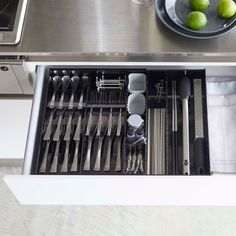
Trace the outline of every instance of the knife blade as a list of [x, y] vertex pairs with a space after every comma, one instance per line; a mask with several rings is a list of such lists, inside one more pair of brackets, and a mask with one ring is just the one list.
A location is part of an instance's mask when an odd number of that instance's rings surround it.
[[204, 125], [203, 116], [203, 109], [202, 98], [203, 100], [202, 93], [202, 80], [200, 79], [194, 79], [194, 116], [195, 130], [194, 151], [194, 157], [196, 169], [197, 174], [201, 175], [206, 174], [206, 167], [205, 148], [204, 130], [203, 123]]

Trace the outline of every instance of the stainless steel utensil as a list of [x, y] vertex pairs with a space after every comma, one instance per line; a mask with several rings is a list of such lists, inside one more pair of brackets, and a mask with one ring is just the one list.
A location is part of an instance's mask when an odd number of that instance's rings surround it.
[[130, 145], [129, 151], [127, 157], [127, 166], [126, 171], [128, 174], [131, 170], [131, 166], [132, 156], [132, 148]]
[[64, 98], [66, 90], [68, 87], [70, 83], [70, 77], [67, 75], [66, 75], [62, 77], [62, 89], [61, 96], [58, 106], [58, 108], [61, 108], [59, 109], [63, 108], [64, 104]]
[[43, 156], [42, 162], [40, 167], [39, 172], [42, 173], [46, 172], [46, 169], [48, 154], [51, 141], [50, 139], [48, 140], [46, 140], [46, 145]]
[[61, 135], [62, 131], [61, 129], [63, 116], [65, 111], [65, 109], [63, 109], [63, 110], [59, 112], [59, 116], [57, 124], [56, 130], [54, 134], [53, 141], [56, 142], [56, 148], [54, 154], [53, 160], [50, 170], [51, 173], [56, 173], [57, 171], [58, 163], [59, 153], [59, 149], [61, 141]]
[[71, 171], [77, 171], [78, 167], [79, 152], [80, 138], [81, 133], [83, 129], [82, 124], [82, 113], [80, 113], [78, 119], [76, 127], [76, 129], [73, 139], [75, 142], [75, 150], [72, 164], [71, 169]]
[[121, 171], [121, 146], [122, 134], [121, 136], [122, 132], [122, 124], [123, 126], [122, 117], [122, 108], [120, 108], [118, 120], [116, 133], [117, 143], [117, 154], [115, 167], [115, 171]]
[[133, 173], [135, 170], [135, 166], [137, 158], [136, 153], [136, 146], [134, 146], [134, 150], [131, 158], [131, 172]]
[[101, 157], [103, 142], [105, 136], [107, 131], [107, 121], [106, 117], [102, 115], [102, 108], [100, 108], [99, 118], [98, 123], [97, 132], [96, 136], [98, 137], [98, 146], [96, 158], [94, 168], [95, 171], [100, 171], [101, 161]]
[[49, 103], [49, 108], [54, 108], [55, 106], [55, 102], [56, 94], [58, 90], [59, 86], [60, 87], [62, 80], [61, 82], [61, 77], [59, 76], [55, 76], [52, 78], [53, 94], [51, 100]]
[[72, 92], [68, 107], [68, 109], [73, 109], [74, 105], [74, 95], [77, 88], [80, 82], [80, 80], [79, 76], [76, 76], [76, 75], [72, 77], [71, 80], [71, 84]]
[[71, 128], [72, 122], [73, 112], [71, 112], [68, 119], [66, 129], [66, 131], [63, 139], [66, 143], [66, 147], [64, 155], [63, 163], [62, 165], [61, 172], [68, 172], [68, 167], [69, 155], [69, 151], [71, 136]]
[[81, 91], [78, 107], [78, 109], [83, 109], [84, 99], [84, 94], [87, 87], [87, 85], [89, 78], [87, 75], [83, 75], [81, 78]]
[[111, 153], [112, 143], [114, 136], [116, 132], [117, 121], [116, 123], [115, 120], [115, 119], [112, 114], [112, 108], [110, 108], [110, 112], [108, 122], [108, 129], [107, 133], [108, 141], [107, 153], [104, 169], [104, 171], [110, 171], [110, 165]]
[[195, 130], [194, 151], [194, 157], [196, 169], [197, 174], [200, 175], [206, 174], [206, 168], [205, 141], [204, 137], [203, 116], [203, 111], [202, 98], [203, 100], [202, 93], [202, 83], [201, 79], [194, 79], [194, 116]]
[[52, 125], [53, 119], [56, 109], [55, 109], [51, 111], [48, 121], [46, 130], [44, 134], [43, 140], [46, 141], [46, 145], [43, 157], [42, 162], [40, 166], [39, 172], [44, 173], [42, 172], [46, 172], [46, 167], [48, 155], [49, 148], [51, 140], [52, 132]]
[[190, 83], [189, 79], [186, 75], [181, 79], [180, 84], [180, 94], [182, 102], [182, 109], [183, 129], [183, 174], [186, 175], [190, 175], [190, 164], [189, 145], [189, 116], [188, 105], [188, 101], [190, 94]]
[[176, 81], [174, 80], [172, 80], [172, 164], [173, 162], [172, 167], [173, 175], [178, 174], [177, 162], [178, 158], [178, 143], [177, 138], [178, 130], [177, 119], [178, 121], [177, 112], [177, 104], [176, 87]]
[[97, 127], [97, 123], [94, 116], [93, 115], [93, 109], [91, 108], [90, 112], [87, 126], [85, 136], [87, 136], [89, 140], [88, 139], [88, 143], [86, 157], [84, 165], [83, 170], [90, 170], [90, 168], [91, 152], [93, 139], [96, 133]]

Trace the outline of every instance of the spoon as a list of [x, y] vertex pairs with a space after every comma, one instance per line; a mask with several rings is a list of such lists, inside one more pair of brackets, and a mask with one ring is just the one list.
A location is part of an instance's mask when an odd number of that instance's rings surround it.
[[61, 77], [59, 76], [55, 76], [52, 78], [53, 94], [51, 100], [49, 104], [49, 108], [54, 108], [55, 106], [55, 99], [56, 93], [62, 81], [61, 82]]
[[79, 101], [78, 109], [83, 109], [84, 92], [84, 91], [86, 88], [89, 77], [86, 75], [84, 75], [80, 78], [82, 79], [81, 84], [81, 93]]
[[63, 108], [64, 98], [65, 92], [70, 83], [70, 77], [66, 75], [62, 77], [62, 91], [61, 96], [58, 107], [61, 108]]
[[71, 79], [72, 94], [70, 100], [69, 104], [68, 109], [73, 109], [74, 98], [74, 94], [80, 82], [80, 80], [79, 76], [73, 76]]

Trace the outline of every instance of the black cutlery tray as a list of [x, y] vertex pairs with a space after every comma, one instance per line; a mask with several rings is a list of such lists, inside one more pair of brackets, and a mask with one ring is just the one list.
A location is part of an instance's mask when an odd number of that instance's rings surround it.
[[[158, 108], [162, 107], [166, 109], [165, 128], [165, 175], [173, 175], [172, 167], [171, 118], [172, 107], [171, 109], [171, 81], [175, 79], [178, 87], [180, 78], [186, 73], [190, 80], [191, 86], [191, 94], [189, 100], [189, 120], [190, 142], [191, 176], [197, 174], [195, 170], [196, 169], [193, 152], [194, 135], [194, 109], [193, 80], [197, 78], [202, 80], [203, 125], [204, 126], [205, 150], [205, 164], [206, 174], [210, 174], [207, 116], [207, 102], [206, 93], [205, 70], [165, 70], [151, 70], [144, 68], [133, 69], [115, 68], [98, 68], [68, 67], [52, 66], [45, 71], [44, 80], [43, 95], [40, 102], [40, 113], [38, 119], [36, 139], [37, 145], [32, 154], [33, 160], [31, 170], [31, 174], [62, 175], [122, 175], [131, 174], [127, 172], [127, 158], [129, 150], [129, 144], [127, 138], [127, 119], [129, 115], [127, 109], [127, 99], [129, 94], [127, 89], [128, 83], [128, 75], [131, 73], [144, 73], [147, 77], [147, 89], [145, 94], [146, 100], [146, 110], [142, 117], [144, 120], [144, 135], [148, 138], [148, 117], [147, 108]], [[104, 136], [101, 158], [101, 166], [100, 171], [94, 171], [93, 168], [97, 154], [98, 142], [98, 137], [94, 134], [93, 145], [90, 157], [90, 170], [84, 170], [83, 167], [85, 162], [89, 137], [85, 134], [91, 108], [93, 111], [93, 116], [98, 119], [101, 107], [103, 116], [108, 117], [111, 107], [113, 116], [117, 119], [121, 109], [122, 115], [121, 153], [121, 171], [115, 171], [117, 149], [116, 148], [117, 139], [114, 135], [111, 156], [110, 171], [103, 171], [108, 143], [108, 137]], [[52, 82], [52, 78], [56, 75], [62, 76], [67, 75], [71, 77], [77, 74], [80, 78], [83, 74], [89, 77], [85, 89], [79, 85], [75, 92], [73, 109], [68, 108], [72, 92], [72, 88], [70, 84], [65, 93], [63, 108], [58, 107], [63, 87], [59, 86], [55, 98], [55, 108], [48, 107], [54, 92]], [[125, 81], [122, 90], [116, 89], [107, 89], [98, 93], [96, 85], [96, 81], [102, 72], [108, 79], [115, 78], [113, 79], [121, 78]], [[182, 175], [182, 130], [181, 103], [177, 90], [178, 122], [178, 158], [178, 174]], [[82, 114], [82, 124], [80, 136], [77, 167], [76, 171], [71, 170], [76, 143], [73, 137], [80, 114]], [[58, 161], [56, 171], [51, 172], [57, 141], [52, 140], [57, 128], [59, 117], [63, 110], [64, 111], [61, 127]], [[72, 115], [72, 119], [71, 132], [69, 144], [68, 167], [66, 172], [61, 171], [66, 150], [66, 142], [63, 138], [65, 135], [67, 123], [70, 115]], [[147, 175], [147, 144], [137, 148], [142, 149], [144, 171], [136, 174]], [[164, 81], [164, 92], [161, 98], [156, 99], [155, 92], [155, 84], [160, 80]], [[47, 128], [51, 112], [54, 112], [50, 140], [44, 140], [44, 136]], [[46, 166], [44, 172], [40, 171], [48, 141], [50, 143], [46, 160]], [[82, 109], [78, 109], [80, 97], [83, 91], [84, 100]]]

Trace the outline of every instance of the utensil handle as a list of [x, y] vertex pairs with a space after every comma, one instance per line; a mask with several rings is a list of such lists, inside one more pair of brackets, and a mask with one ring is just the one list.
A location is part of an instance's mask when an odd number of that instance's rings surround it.
[[55, 106], [55, 100], [56, 92], [54, 92], [50, 102], [49, 104], [49, 108], [54, 108]]
[[79, 104], [78, 105], [78, 109], [83, 109], [83, 95], [84, 97], [83, 92], [82, 90], [80, 97]]
[[64, 92], [63, 92], [60, 99], [58, 107], [61, 108], [63, 108], [64, 100]]
[[173, 171], [173, 175], [179, 174], [178, 173], [178, 164], [177, 166], [178, 162], [178, 146], [177, 135], [177, 131], [172, 131], [172, 160], [173, 166], [172, 164]]
[[78, 161], [79, 155], [78, 157], [79, 151], [79, 147], [80, 141], [76, 141], [75, 151], [72, 164], [71, 169], [71, 171], [77, 171], [78, 167]]
[[70, 99], [68, 107], [68, 109], [73, 109], [74, 99], [74, 92], [73, 92]]
[[56, 147], [53, 159], [53, 161], [50, 171], [52, 173], [56, 173], [57, 171], [58, 162], [59, 154], [60, 141], [57, 141]]
[[117, 146], [117, 156], [115, 168], [115, 171], [121, 171], [121, 137], [118, 137]]
[[50, 115], [48, 124], [43, 138], [45, 140], [49, 140], [51, 135], [52, 125], [53, 118], [54, 112], [55, 111], [51, 111], [51, 114]]
[[127, 161], [127, 169], [126, 167], [127, 174], [131, 169], [131, 163], [132, 155], [131, 157], [132, 153], [131, 155], [131, 149], [130, 149], [128, 154]]
[[90, 170], [90, 158], [91, 154], [92, 142], [92, 138], [89, 138], [89, 141], [87, 151], [85, 162], [83, 170]]
[[190, 175], [190, 164], [189, 147], [189, 123], [188, 106], [188, 99], [182, 99], [182, 107], [183, 131], [183, 174], [186, 175]]
[[101, 155], [102, 147], [103, 139], [100, 138], [99, 140], [97, 154], [95, 163], [94, 168], [95, 171], [100, 171], [101, 159]]
[[39, 172], [44, 173], [42, 172], [46, 172], [47, 159], [48, 155], [49, 148], [50, 144], [50, 141], [47, 141], [46, 146], [44, 153], [42, 162], [40, 168]]
[[63, 164], [62, 165], [61, 172], [65, 172], [64, 173], [68, 172], [68, 167], [69, 153], [69, 147], [70, 141], [66, 141], [66, 148], [64, 156]]
[[63, 112], [61, 112], [59, 118], [56, 129], [53, 139], [53, 141], [59, 141], [60, 137], [61, 124], [63, 115]]
[[198, 137], [200, 138], [195, 139], [194, 144], [194, 158], [196, 165], [196, 174], [198, 175], [202, 175], [206, 174], [206, 167], [205, 150], [205, 140], [206, 139]]
[[112, 139], [110, 136], [107, 149], [107, 153], [104, 169], [104, 171], [110, 171], [110, 165], [111, 153]]

